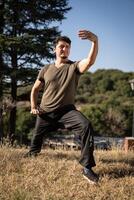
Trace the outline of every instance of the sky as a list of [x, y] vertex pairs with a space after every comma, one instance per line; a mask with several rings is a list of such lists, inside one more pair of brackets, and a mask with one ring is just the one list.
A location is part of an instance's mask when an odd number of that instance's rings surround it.
[[99, 42], [99, 50], [97, 58], [95, 64], [91, 67], [90, 71], [93, 72], [99, 69], [118, 69], [125, 72], [134, 72], [134, 0], [69, 0], [68, 3], [72, 8], [69, 12], [65, 14], [66, 19], [62, 21], [58, 29], [62, 31], [61, 35], [66, 35], [71, 38], [72, 42], [70, 57], [71, 60], [81, 60], [87, 56], [91, 46], [91, 42], [84, 40], [80, 39], [77, 34], [80, 29], [90, 30], [98, 36]]

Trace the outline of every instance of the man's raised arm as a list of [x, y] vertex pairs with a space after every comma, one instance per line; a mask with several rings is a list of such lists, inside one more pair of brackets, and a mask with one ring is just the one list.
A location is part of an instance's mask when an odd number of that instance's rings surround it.
[[78, 34], [78, 35], [81, 39], [85, 39], [91, 41], [92, 45], [91, 43], [91, 48], [88, 55], [85, 59], [83, 59], [79, 62], [78, 66], [80, 73], [82, 73], [88, 70], [94, 63], [95, 62], [98, 51], [98, 37], [93, 33], [89, 31], [85, 30], [80, 30]]

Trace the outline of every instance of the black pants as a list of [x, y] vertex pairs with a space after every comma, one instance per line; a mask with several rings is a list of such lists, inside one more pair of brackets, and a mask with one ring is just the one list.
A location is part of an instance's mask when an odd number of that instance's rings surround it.
[[35, 130], [31, 143], [30, 152], [33, 153], [39, 153], [41, 150], [41, 148], [43, 141], [44, 136], [48, 135], [49, 132], [57, 130], [59, 128], [65, 128], [70, 130], [71, 129], [75, 134], [80, 136], [81, 140], [81, 154], [80, 159], [79, 161], [82, 166], [87, 167], [93, 167], [95, 166], [95, 162], [93, 154], [94, 148], [93, 134], [94, 132], [92, 127], [88, 119], [80, 112], [76, 110], [74, 105], [69, 105], [61, 108], [53, 112], [49, 113], [42, 114], [38, 116], [37, 117], [36, 123]]

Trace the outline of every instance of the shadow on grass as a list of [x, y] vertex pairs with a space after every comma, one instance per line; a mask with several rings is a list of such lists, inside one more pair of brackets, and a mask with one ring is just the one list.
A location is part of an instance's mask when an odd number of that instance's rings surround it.
[[[134, 161], [133, 159], [131, 160], [132, 159], [128, 160], [120, 160], [116, 161], [118, 160], [108, 159], [101, 159], [101, 161], [107, 165], [108, 165], [110, 166], [105, 168], [103, 168], [103, 173], [101, 170], [100, 173], [102, 176], [107, 175], [111, 178], [121, 178], [126, 176], [130, 176], [134, 177]], [[119, 163], [124, 163], [124, 165], [119, 165]], [[127, 167], [126, 168], [126, 163], [129, 166]], [[118, 165], [115, 164], [118, 163]], [[111, 164], [112, 164], [114, 165], [109, 165]]]
[[109, 168], [108, 170], [104, 170], [101, 174], [101, 171], [100, 174], [101, 176], [108, 175], [110, 179], [113, 178], [117, 178], [115, 179], [119, 178], [122, 178], [126, 176], [129, 176], [134, 177], [134, 170], [132, 169], [128, 169], [130, 170], [122, 168], [118, 169], [116, 167], [111, 169]]
[[112, 163], [124, 163], [129, 165], [133, 167], [134, 167], [134, 159], [122, 159], [116, 160], [115, 158], [115, 161], [112, 157], [112, 159], [108, 158], [108, 159], [103, 158], [102, 157], [101, 162], [109, 164]]
[[55, 154], [55, 153], [52, 154], [51, 152], [50, 156], [48, 152], [47, 151], [47, 156], [49, 156], [55, 160], [55, 159], [58, 160], [63, 160], [61, 159], [70, 160], [78, 160], [79, 158], [79, 156], [77, 156], [74, 154], [70, 154], [62, 152], [59, 152]]
[[29, 152], [24, 152], [19, 155], [20, 158], [33, 158], [31, 159], [36, 158], [36, 159], [40, 158], [43, 159], [45, 158], [46, 160], [46, 157], [50, 158], [54, 160], [76, 160], [74, 159], [78, 160], [79, 159], [79, 155], [77, 156], [75, 152], [73, 153], [74, 152], [70, 153], [67, 153], [63, 151], [64, 152], [57, 152], [53, 151], [47, 152], [49, 151], [43, 151], [45, 152], [41, 152], [34, 155], [34, 154], [30, 156], [30, 154], [28, 157], [27, 153]]

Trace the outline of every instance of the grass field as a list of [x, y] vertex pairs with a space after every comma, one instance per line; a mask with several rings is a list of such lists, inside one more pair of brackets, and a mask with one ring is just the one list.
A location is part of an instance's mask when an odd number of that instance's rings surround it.
[[93, 169], [100, 174], [100, 181], [98, 185], [90, 185], [83, 177], [81, 173], [82, 167], [78, 163], [80, 151], [55, 150], [47, 149], [48, 150], [43, 150], [39, 156], [35, 158], [23, 158], [23, 155], [29, 150], [23, 149], [15, 149], [6, 147], [2, 147], [0, 150], [0, 200], [134, 200], [134, 156], [133, 152], [125, 153], [119, 150], [103, 151], [95, 151], [95, 155], [97, 166]]

